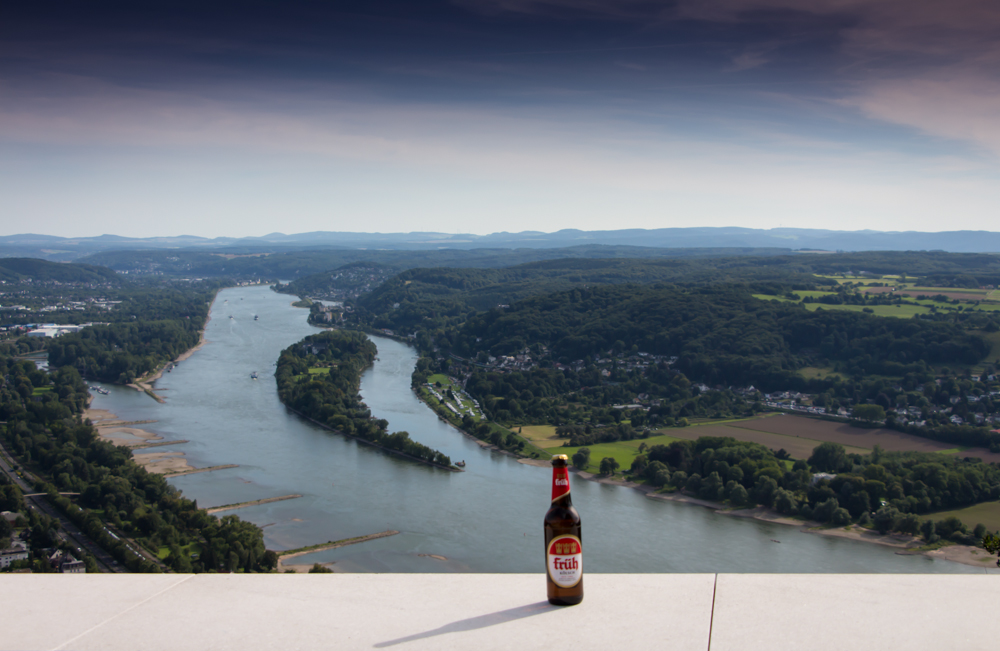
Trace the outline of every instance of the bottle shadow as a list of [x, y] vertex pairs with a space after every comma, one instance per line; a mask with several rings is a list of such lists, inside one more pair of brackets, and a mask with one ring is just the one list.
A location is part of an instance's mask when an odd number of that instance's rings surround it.
[[497, 625], [561, 609], [544, 601], [535, 603], [461, 620], [447, 624], [436, 629], [388, 641], [375, 644], [374, 648], [383, 648], [414, 641], [451, 633], [470, 631]]

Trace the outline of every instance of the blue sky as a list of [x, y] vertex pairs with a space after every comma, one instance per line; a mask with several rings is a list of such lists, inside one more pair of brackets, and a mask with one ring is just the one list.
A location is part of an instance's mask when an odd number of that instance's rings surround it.
[[486, 233], [498, 231], [723, 226], [901, 230], [996, 229], [1000, 189], [1000, 6], [986, 0], [814, 0], [679, 0], [672, 2], [585, 0], [468, 0], [413, 2], [55, 2], [7, 5], [0, 31], [0, 234], [32, 232], [60, 235], [258, 235], [274, 231], [430, 231]]

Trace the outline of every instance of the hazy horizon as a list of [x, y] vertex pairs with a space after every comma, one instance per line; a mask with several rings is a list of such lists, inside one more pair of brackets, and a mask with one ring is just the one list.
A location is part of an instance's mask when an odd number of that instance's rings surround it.
[[1000, 199], [1000, 7], [983, 0], [962, 0], [945, 6], [925, 0], [822, 0], [802, 6], [789, 0], [646, 1], [640, 0], [446, 0], [425, 2], [133, 3], [55, 1], [6, 7], [0, 53], [0, 233], [91, 237], [105, 232], [126, 237], [238, 236], [325, 231], [381, 233], [436, 232], [449, 234], [703, 226], [935, 232], [996, 229], [995, 207]]

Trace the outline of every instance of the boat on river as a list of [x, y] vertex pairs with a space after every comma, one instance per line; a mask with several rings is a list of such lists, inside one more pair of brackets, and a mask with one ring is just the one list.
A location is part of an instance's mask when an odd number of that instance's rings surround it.
[[260, 318], [259, 317], [258, 315], [254, 315], [254, 321], [256, 321]]
[[251, 379], [256, 380], [258, 379], [258, 375], [256, 371], [252, 371], [250, 375]]

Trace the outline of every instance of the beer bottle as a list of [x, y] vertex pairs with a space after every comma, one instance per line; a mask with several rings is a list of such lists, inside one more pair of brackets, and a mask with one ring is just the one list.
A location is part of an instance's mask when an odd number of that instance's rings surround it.
[[552, 496], [551, 506], [544, 518], [544, 531], [545, 537], [548, 598], [550, 603], [556, 605], [577, 605], [583, 600], [583, 580], [581, 522], [579, 514], [572, 504], [569, 482], [568, 459], [567, 455], [554, 455], [552, 459], [553, 473]]

